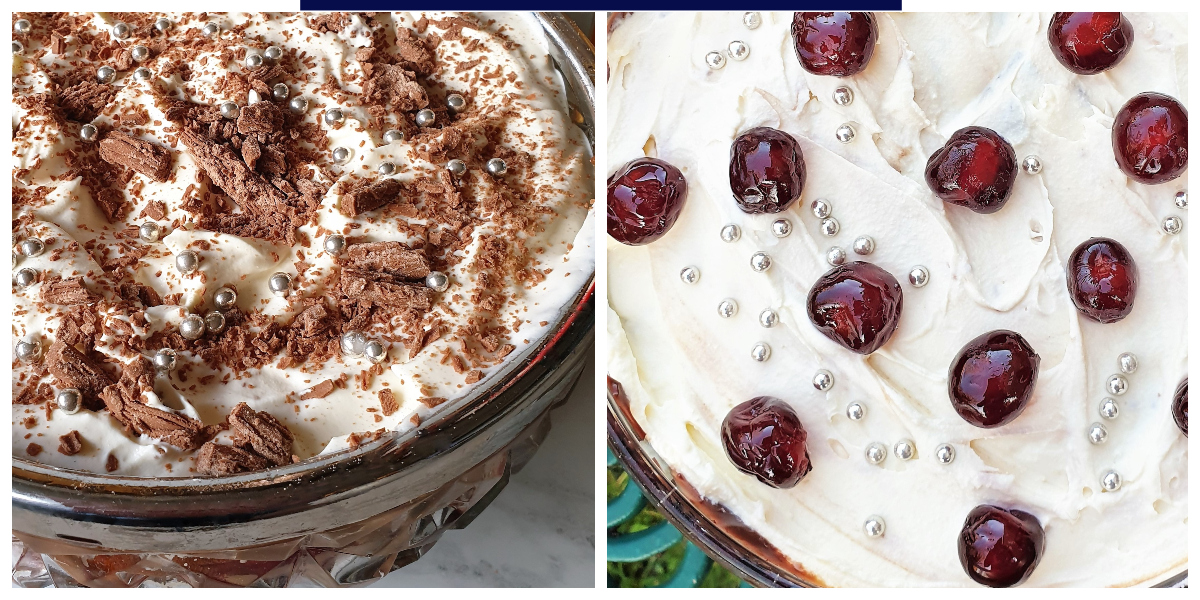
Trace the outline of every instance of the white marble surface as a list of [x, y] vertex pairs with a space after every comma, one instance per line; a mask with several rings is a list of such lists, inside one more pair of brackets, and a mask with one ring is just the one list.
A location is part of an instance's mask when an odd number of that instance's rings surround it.
[[554, 411], [552, 431], [531, 462], [518, 472], [491, 505], [465, 529], [448, 531], [429, 553], [411, 564], [388, 575], [374, 586], [393, 587], [594, 587], [595, 572], [595, 414], [594, 365], [589, 364], [568, 402]]

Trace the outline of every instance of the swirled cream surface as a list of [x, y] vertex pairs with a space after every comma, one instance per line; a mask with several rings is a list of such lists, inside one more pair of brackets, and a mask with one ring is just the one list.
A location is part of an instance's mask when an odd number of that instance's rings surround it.
[[[1094, 77], [1071, 74], [1051, 55], [1046, 36], [1051, 14], [878, 14], [879, 42], [865, 72], [846, 78], [815, 76], [800, 68], [789, 32], [792, 13], [762, 14], [762, 26], [749, 31], [738, 13], [634, 13], [611, 33], [607, 174], [646, 154], [678, 166], [689, 182], [682, 215], [668, 234], [647, 246], [629, 247], [608, 238], [609, 374], [623, 385], [632, 412], [654, 450], [706, 498], [722, 505], [828, 586], [973, 586], [957, 556], [957, 537], [969, 510], [982, 503], [1024, 510], [1036, 515], [1046, 532], [1045, 554], [1025, 586], [1121, 586], [1151, 584], [1187, 568], [1187, 439], [1171, 420], [1170, 399], [1187, 374], [1187, 235], [1167, 235], [1160, 223], [1171, 214], [1191, 222], [1173, 202], [1189, 176], [1151, 187], [1130, 180], [1115, 165], [1110, 134], [1115, 112], [1134, 94], [1154, 90], [1187, 102], [1187, 20], [1180, 15], [1128, 14], [1136, 35], [1132, 50], [1118, 66]], [[870, 356], [854, 354], [820, 334], [806, 315], [806, 297], [813, 283], [830, 268], [824, 256], [833, 245], [885, 269], [903, 283], [903, 311], [895, 336]], [[948, 365], [967, 341], [993, 329], [1012, 329], [1026, 338], [1042, 359], [1032, 401], [1016, 420], [997, 429], [974, 428], [955, 413], [947, 395]], [[956, 130], [969, 124], [993, 128], [1015, 147], [1018, 160], [1036, 154], [1045, 166], [1037, 175], [1020, 172], [1006, 207], [988, 216], [942, 203], [922, 179], [927, 158]], [[792, 489], [773, 489], [736, 470], [721, 447], [720, 423], [733, 406], [760, 395], [777, 396], [795, 409], [807, 430], [813, 470]], [[779, 215], [746, 215], [734, 203], [728, 180], [729, 145], [739, 133], [759, 125], [782, 129], [799, 140], [808, 173], [801, 201]], [[1111, 237], [1130, 249], [1142, 277], [1133, 312], [1118, 323], [1103, 325], [1082, 317], [1068, 296], [1064, 266], [1076, 245], [1093, 236]], [[1122, 352], [1134, 352], [1139, 362], [1113, 421], [1097, 413]], [[738, 39], [750, 46], [749, 57], [712, 71], [703, 59]], [[829, 201], [841, 232], [827, 238], [808, 206], [818, 197]], [[890, 449], [882, 465], [868, 464], [863, 451], [875, 441]], [[902, 438], [916, 442], [916, 458], [904, 462], [890, 450]], [[853, 240], [865, 234], [875, 239], [875, 251], [864, 258], [851, 252]], [[887, 522], [883, 538], [864, 535], [863, 524], [873, 514]], [[836, 383], [824, 393], [811, 384], [817, 369], [832, 371]], [[1117, 492], [1103, 491], [1100, 476], [1111, 468], [1124, 479]], [[1110, 433], [1106, 444], [1090, 444], [1086, 430], [1101, 421]], [[765, 274], [750, 269], [750, 256], [761, 250], [774, 260]], [[928, 285], [911, 287], [907, 275], [916, 264], [928, 267]], [[946, 466], [934, 458], [938, 445], [951, 443], [958, 457]], [[783, 239], [772, 235], [771, 222], [789, 219], [795, 231]], [[741, 239], [726, 244], [718, 234], [727, 223], [741, 226]], [[832, 101], [837, 86], [849, 86], [855, 99], [844, 107]], [[718, 316], [717, 304], [729, 297], [740, 307], [731, 319]], [[773, 350], [765, 363], [751, 360], [751, 348], [762, 341]], [[854, 140], [841, 144], [833, 133], [845, 122], [857, 129]], [[766, 308], [778, 312], [779, 324], [763, 329], [757, 317]], [[852, 401], [866, 406], [866, 418], [852, 422], [845, 413]], [[700, 271], [698, 283], [682, 282], [679, 271], [691, 265]]]
[[[340, 14], [321, 28], [302, 13], [172, 14], [136, 15], [143, 21], [120, 47], [150, 44], [152, 57], [115, 74], [115, 96], [92, 121], [103, 131], [121, 130], [169, 149], [172, 175], [165, 183], [135, 173], [119, 191], [128, 205], [123, 218], [108, 220], [80, 177], [71, 174], [65, 157], [83, 148], [77, 119], [64, 122], [13, 105], [13, 183], [35, 199], [14, 208], [13, 244], [35, 237], [47, 241], [46, 253], [31, 258], [14, 254], [14, 271], [30, 267], [42, 277], [80, 277], [97, 299], [94, 309], [102, 327], [93, 356], [116, 382], [121, 368], [139, 355], [107, 344], [113, 331], [145, 341], [177, 329], [184, 316], [212, 311], [214, 293], [225, 284], [237, 287], [238, 310], [286, 325], [310, 303], [328, 295], [338, 260], [322, 248], [327, 234], [343, 232], [352, 243], [396, 241], [415, 248], [452, 248], [440, 257], [450, 283], [425, 316], [368, 323], [367, 339], [381, 341], [388, 355], [380, 366], [361, 356], [335, 356], [318, 364], [290, 365], [275, 358], [248, 370], [213, 368], [194, 353], [179, 350], [176, 369], [141, 397], [146, 405], [217, 426], [240, 401], [273, 416], [292, 432], [297, 460], [357, 443], [354, 433], [410, 428], [453, 406], [535, 351], [595, 271], [592, 218], [593, 177], [588, 142], [570, 119], [565, 86], [552, 63], [544, 33], [530, 14], [395, 13]], [[209, 105], [232, 100], [245, 109], [263, 96], [229, 96], [230, 74], [245, 73], [244, 54], [282, 46], [287, 63], [303, 65], [270, 82], [285, 83], [290, 97], [308, 99], [302, 122], [324, 134], [299, 143], [318, 158], [305, 167], [325, 192], [294, 245], [203, 229], [185, 205], [188, 198], [220, 196], [222, 192], [178, 139], [179, 127], [163, 112], [162, 96]], [[445, 95], [458, 92], [469, 99], [453, 123], [468, 139], [455, 151], [470, 167], [456, 182], [462, 198], [453, 219], [442, 219], [411, 198], [442, 197], [436, 189], [396, 201], [417, 204], [414, 210], [380, 210], [349, 217], [339, 204], [354, 179], [379, 180], [379, 164], [392, 161], [396, 180], [416, 186], [446, 180], [447, 166], [429, 161], [441, 139], [413, 125], [417, 104], [378, 111], [359, 101], [369, 74], [358, 51], [375, 44], [377, 54], [402, 51], [380, 41], [394, 41], [402, 29], [433, 47], [433, 69], [417, 79], [439, 119], [432, 127], [446, 126]], [[195, 476], [195, 453], [131, 431], [104, 409], [66, 414], [45, 397], [35, 404], [13, 404], [13, 455], [61, 467], [136, 476]], [[27, 13], [34, 27], [22, 54], [13, 56], [13, 92], [17, 100], [53, 89], [52, 81], [78, 71], [89, 75], [115, 59], [95, 47], [110, 44], [109, 30], [130, 13], [81, 14], [79, 29], [65, 32], [44, 14]], [[26, 288], [14, 284], [13, 340], [33, 343], [44, 357], [71, 307], [45, 305], [40, 281]], [[152, 308], [121, 301], [106, 261], [123, 241], [127, 247], [149, 246], [124, 279], [149, 287], [166, 301]], [[60, 389], [39, 360], [13, 362], [13, 398], [37, 380]], [[187, 247], [199, 254], [199, 275], [182, 276], [174, 256]], [[510, 152], [506, 178], [484, 172], [484, 164], [497, 150]], [[293, 287], [285, 297], [271, 293], [267, 281], [276, 271], [292, 275]], [[157, 243], [138, 242], [135, 226], [155, 220], [163, 230]], [[83, 451], [69, 455], [57, 450], [60, 435], [79, 432]], [[207, 22], [221, 26], [216, 49], [199, 33]], [[335, 128], [321, 118], [334, 106], [342, 109], [346, 120]], [[160, 16], [172, 22], [166, 34], [143, 32]], [[151, 201], [165, 204], [165, 217], [144, 216]], [[322, 382], [337, 382], [332, 391], [305, 397]], [[406, 132], [403, 141], [383, 140], [389, 127]], [[332, 159], [333, 148], [351, 150], [345, 164]], [[146, 81], [134, 76], [137, 66], [151, 69]], [[54, 49], [50, 31], [62, 36], [63, 47]], [[502, 237], [504, 253], [485, 244]], [[391, 391], [395, 406], [380, 398], [384, 389]], [[154, 45], [164, 34], [171, 43]]]

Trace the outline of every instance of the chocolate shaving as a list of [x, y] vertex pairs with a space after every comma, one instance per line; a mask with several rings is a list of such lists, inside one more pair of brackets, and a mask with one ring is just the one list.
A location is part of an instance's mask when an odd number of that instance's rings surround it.
[[391, 390], [385, 388], [380, 391], [378, 395], [382, 411], [384, 416], [390, 416], [399, 410], [399, 404]]
[[139, 218], [147, 218], [158, 221], [165, 220], [166, 218], [166, 205], [161, 201], [155, 200], [148, 203], [146, 207], [139, 213]]
[[132, 302], [139, 302], [145, 307], [152, 307], [162, 305], [163, 301], [158, 292], [146, 285], [134, 282], [123, 282], [118, 287], [118, 292], [122, 299]]
[[341, 274], [341, 293], [348, 298], [381, 306], [399, 309], [415, 309], [428, 312], [432, 307], [435, 293], [425, 286], [396, 282], [389, 282], [367, 272], [348, 269]]
[[91, 122], [117, 96], [117, 90], [112, 86], [85, 80], [60, 91], [58, 95], [58, 105], [69, 119], [81, 122]]
[[357, 188], [347, 193], [341, 197], [340, 204], [341, 212], [350, 217], [355, 217], [361, 214], [381, 207], [397, 199], [402, 189], [401, 183], [397, 179], [387, 178]]
[[169, 151], [153, 142], [133, 137], [118, 131], [111, 131], [99, 144], [99, 155], [104, 161], [128, 168], [158, 182], [166, 182], [170, 176], [172, 159]]
[[115, 472], [119, 467], [119, 463], [117, 458], [113, 454], [109, 453], [106, 459], [105, 468], [107, 472]]
[[89, 304], [76, 304], [63, 315], [56, 339], [59, 342], [72, 346], [82, 345], [89, 351], [93, 348], [96, 336], [101, 332], [101, 325], [99, 317], [96, 313], [94, 307]]
[[307, 18], [307, 22], [310, 28], [321, 33], [331, 32], [335, 33], [340, 31], [350, 24], [350, 19], [347, 13], [341, 12], [333, 12], [322, 14], [310, 14]]
[[106, 218], [111, 224], [119, 221], [123, 218], [127, 205], [123, 194], [118, 190], [109, 187], [105, 187], [93, 194], [93, 199], [98, 208], [103, 212]]
[[26, 451], [30, 457], [36, 456], [42, 452], [43, 448], [38, 444], [34, 443], [30, 443], [27, 447]]
[[107, 373], [76, 349], [60, 340], [56, 340], [51, 346], [46, 356], [46, 367], [55, 378], [60, 388], [77, 388], [83, 397], [83, 407], [96, 411], [102, 407], [101, 392], [113, 383]]
[[255, 411], [244, 402], [238, 404], [231, 412], [228, 419], [233, 434], [232, 438], [235, 444], [243, 449], [250, 450], [269, 461], [274, 467], [291, 463], [293, 437], [290, 431], [281, 423], [268, 413]]
[[418, 399], [420, 403], [430, 408], [433, 408], [447, 401], [447, 398], [441, 397], [422, 397]]
[[326, 397], [334, 391], [335, 387], [332, 380], [325, 380], [311, 388], [311, 389], [300, 396], [301, 400], [317, 399]]
[[258, 102], [241, 109], [237, 122], [238, 133], [245, 134], [263, 133], [268, 134], [279, 131], [283, 128], [284, 115], [283, 110], [278, 106], [270, 102]]
[[425, 108], [429, 103], [425, 90], [415, 80], [416, 74], [400, 66], [380, 63], [372, 63], [370, 77], [363, 88], [363, 104], [384, 106], [396, 111], [409, 111]]
[[244, 472], [256, 471], [268, 468], [272, 465], [265, 459], [252, 452], [233, 446], [217, 444], [214, 440], [203, 445], [197, 455], [196, 460], [197, 469], [200, 473], [213, 476], [224, 476]]
[[49, 304], [63, 305], [90, 304], [99, 299], [84, 286], [82, 277], [72, 277], [72, 278], [43, 283], [41, 291], [42, 301]]
[[397, 241], [353, 244], [346, 251], [343, 261], [360, 270], [383, 272], [404, 279], [424, 279], [430, 272], [429, 260], [422, 250], [413, 250]]
[[60, 444], [58, 448], [58, 452], [64, 455], [71, 456], [79, 453], [83, 447], [83, 440], [78, 431], [74, 430], [59, 437]]
[[107, 387], [100, 395], [111, 415], [125, 426], [126, 430], [160, 440], [185, 450], [196, 449], [211, 436], [211, 432], [201, 422], [181, 414], [160, 410], [143, 404], [141, 398], [143, 391], [153, 391], [154, 372], [148, 359], [140, 357], [124, 367], [120, 381]]

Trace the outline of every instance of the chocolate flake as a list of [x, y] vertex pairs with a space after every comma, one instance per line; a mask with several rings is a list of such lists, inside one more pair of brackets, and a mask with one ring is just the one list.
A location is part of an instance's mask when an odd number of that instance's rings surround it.
[[343, 195], [340, 200], [340, 207], [342, 212], [349, 217], [355, 217], [363, 213], [379, 208], [396, 200], [402, 190], [402, 185], [397, 179], [388, 178], [361, 186]]
[[106, 388], [100, 395], [111, 415], [124, 425], [126, 429], [167, 443], [185, 450], [197, 449], [212, 433], [200, 422], [185, 415], [161, 410], [143, 404], [141, 398], [144, 391], [153, 392], [154, 372], [148, 359], [140, 357], [124, 367], [120, 381]]
[[58, 452], [64, 455], [71, 456], [79, 453], [83, 447], [83, 440], [80, 434], [76, 429], [59, 437], [60, 444], [58, 448]]
[[391, 390], [385, 388], [380, 391], [378, 395], [382, 411], [384, 416], [390, 416], [396, 412], [399, 408], [399, 404]]
[[309, 389], [309, 390], [300, 396], [301, 400], [317, 399], [327, 397], [333, 392], [335, 387], [332, 380], [325, 380]]
[[84, 286], [82, 277], [72, 277], [72, 278], [43, 283], [41, 291], [42, 301], [49, 304], [63, 305], [90, 304], [95, 302], [98, 298], [94, 295]]
[[73, 347], [64, 343], [57, 339], [51, 346], [46, 356], [46, 367], [57, 381], [60, 388], [76, 388], [81, 392], [84, 407], [93, 410], [98, 410], [102, 405], [100, 395], [103, 390], [112, 384], [111, 378], [93, 362]]
[[119, 463], [117, 458], [111, 453], [109, 453], [106, 460], [105, 468], [107, 472], [115, 472], [119, 467]]
[[85, 80], [60, 91], [58, 95], [58, 103], [63, 112], [69, 119], [80, 122], [91, 122], [118, 95], [115, 87]]
[[203, 474], [214, 476], [224, 476], [244, 472], [256, 471], [268, 468], [272, 465], [264, 458], [244, 449], [233, 446], [218, 444], [214, 441], [209, 441], [202, 446], [196, 457], [197, 470]]
[[34, 443], [30, 443], [27, 447], [26, 451], [29, 456], [36, 456], [42, 452], [43, 448], [38, 444]]
[[398, 241], [381, 242], [357, 244], [350, 245], [344, 256], [344, 262], [351, 264], [355, 269], [384, 272], [403, 279], [423, 279], [431, 272], [428, 259], [423, 250], [413, 250]]
[[233, 435], [234, 444], [243, 449], [250, 450], [267, 460], [273, 467], [291, 463], [293, 437], [290, 431], [281, 423], [268, 413], [255, 411], [244, 402], [238, 404], [231, 412], [228, 419]]
[[166, 182], [171, 174], [172, 157], [169, 151], [153, 142], [133, 137], [118, 131], [112, 131], [99, 143], [99, 155], [104, 161], [128, 168], [158, 182]]

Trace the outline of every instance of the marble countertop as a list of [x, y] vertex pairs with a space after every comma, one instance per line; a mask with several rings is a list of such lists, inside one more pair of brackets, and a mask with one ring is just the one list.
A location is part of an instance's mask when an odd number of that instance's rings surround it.
[[465, 529], [447, 531], [426, 556], [374, 583], [375, 587], [593, 587], [595, 582], [595, 421], [594, 364], [589, 364], [567, 402], [552, 413], [553, 426], [546, 440], [532, 460], [514, 476], [493, 503]]

